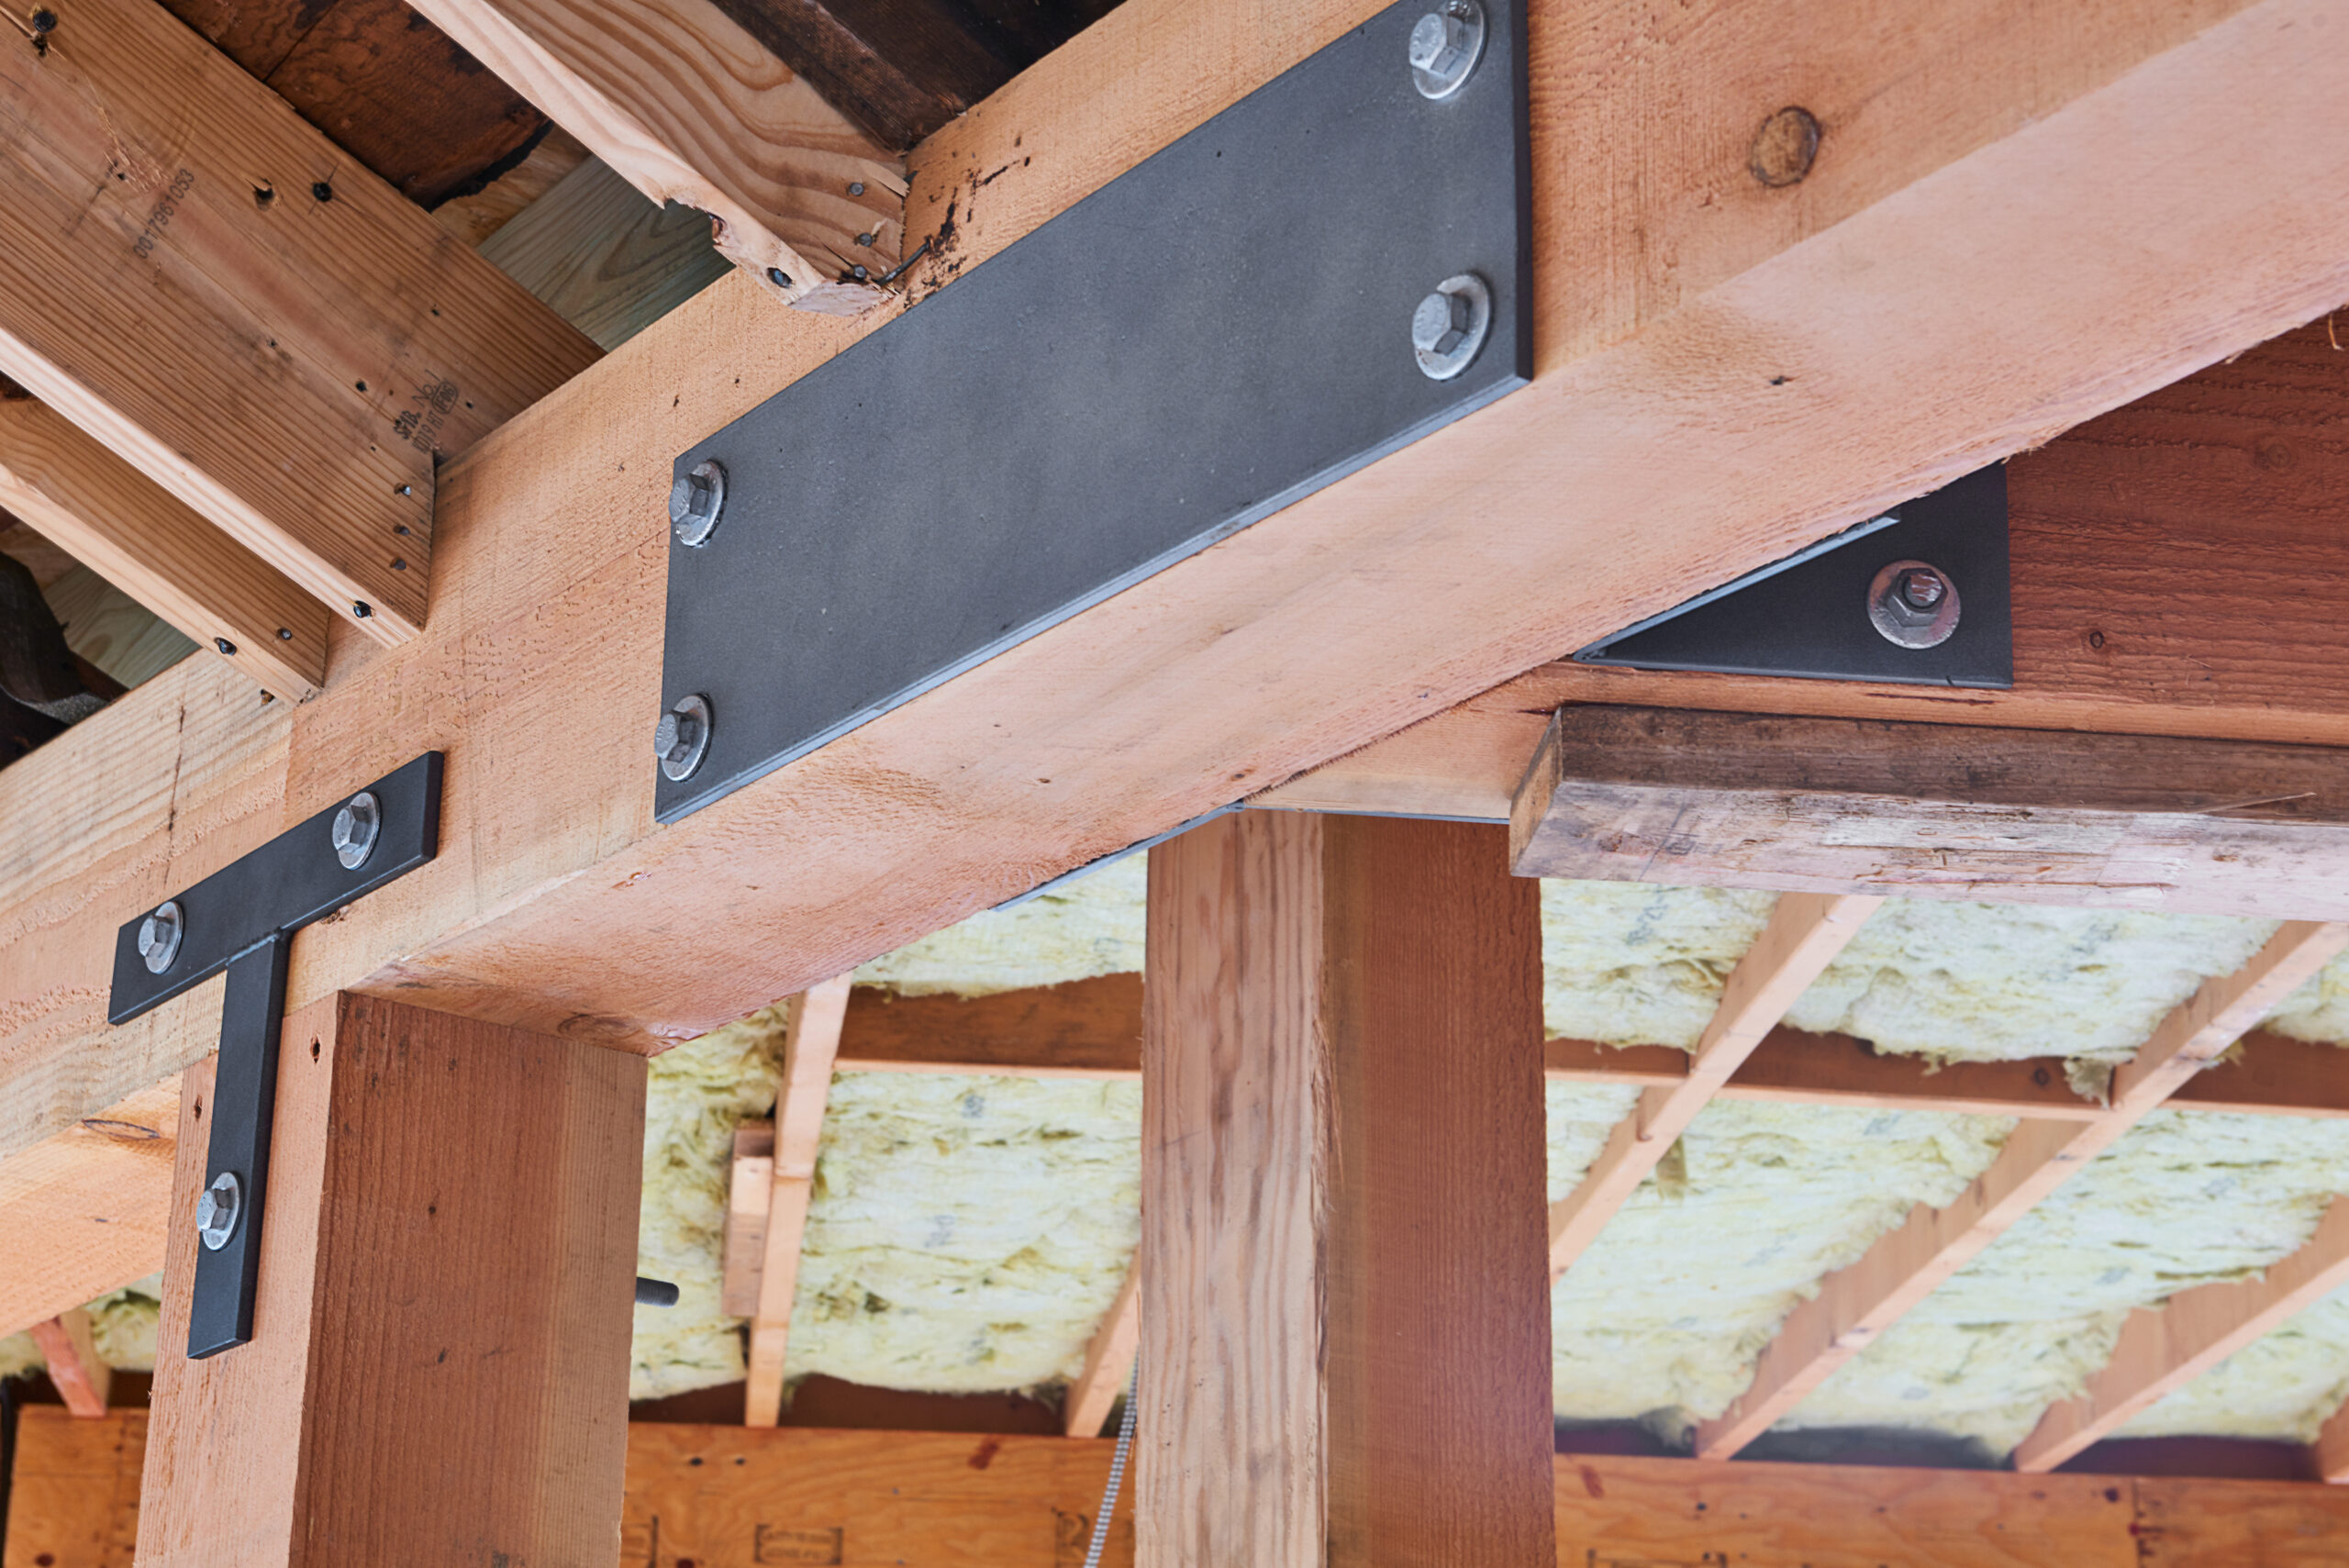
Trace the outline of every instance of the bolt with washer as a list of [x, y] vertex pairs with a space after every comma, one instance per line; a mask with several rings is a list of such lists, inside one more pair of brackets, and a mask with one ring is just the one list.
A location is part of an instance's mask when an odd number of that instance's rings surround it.
[[669, 502], [669, 513], [674, 536], [680, 544], [697, 549], [708, 541], [718, 524], [726, 497], [726, 472], [716, 460], [705, 460], [674, 482]]
[[1443, 381], [1458, 376], [1473, 361], [1491, 329], [1491, 295], [1486, 284], [1474, 274], [1463, 273], [1444, 281], [1419, 302], [1411, 317], [1410, 336], [1414, 357], [1422, 373], [1433, 380]]
[[1487, 28], [1482, 6], [1474, 0], [1447, 0], [1444, 5], [1419, 17], [1409, 37], [1408, 57], [1415, 85], [1423, 96], [1437, 101], [1457, 93], [1475, 72], [1484, 49]]
[[200, 1240], [207, 1250], [217, 1251], [226, 1246], [234, 1234], [241, 1216], [241, 1186], [235, 1173], [223, 1172], [200, 1195], [197, 1201], [196, 1218]]
[[346, 869], [355, 870], [365, 864], [381, 833], [381, 805], [371, 792], [360, 792], [339, 810], [331, 825], [330, 838], [340, 863]]
[[670, 711], [662, 715], [656, 728], [655, 751], [663, 777], [678, 783], [693, 775], [707, 755], [712, 725], [707, 698], [698, 693], [680, 699]]
[[167, 971], [174, 961], [180, 949], [185, 928], [184, 912], [175, 901], [167, 901], [142, 920], [137, 938], [137, 950], [150, 973], [161, 974]]
[[1871, 625], [1888, 641], [1904, 648], [1921, 650], [1939, 646], [1955, 633], [1961, 611], [1959, 590], [1947, 573], [1925, 562], [1898, 560], [1876, 572], [1868, 591], [1867, 613]]

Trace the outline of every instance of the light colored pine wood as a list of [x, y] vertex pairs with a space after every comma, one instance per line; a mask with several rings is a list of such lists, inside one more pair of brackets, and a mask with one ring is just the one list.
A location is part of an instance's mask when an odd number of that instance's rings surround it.
[[1454, 1562], [1528, 1565], [1551, 1563], [1548, 1294], [1540, 1262], [1539, 916], [1532, 884], [1507, 878], [1499, 832], [1453, 824], [1246, 813], [1212, 821], [1151, 851], [1147, 959], [1139, 1419], [1135, 1466], [1139, 1563], [1305, 1568]]
[[[10, 1251], [0, 1269], [0, 1332], [25, 1330], [161, 1269], [175, 1146], [178, 1094], [176, 1074], [163, 1085], [110, 1106], [0, 1162], [0, 1211], [41, 1244]], [[220, 986], [214, 982], [201, 988], [217, 1006]], [[135, 1036], [128, 1044], [135, 1054], [149, 1042]]]
[[224, 639], [233, 650], [228, 661], [274, 694], [297, 699], [313, 695], [325, 680], [328, 608], [59, 414], [34, 400], [0, 400], [0, 506], [31, 526], [208, 651]]
[[[475, 56], [571, 132], [657, 206], [674, 201], [712, 215], [719, 250], [781, 297], [807, 309], [853, 315], [880, 301], [883, 292], [849, 275], [861, 263], [875, 277], [895, 266], [903, 237], [904, 179], [899, 166], [710, 0], [425, 0], [419, 8]], [[779, 286], [769, 281], [771, 269], [790, 281]]]
[[772, 1170], [756, 1307], [749, 1329], [745, 1422], [751, 1427], [773, 1427], [780, 1418], [788, 1332], [799, 1260], [821, 1139], [822, 1123], [851, 988], [850, 977], [844, 975], [816, 984], [794, 999], [785, 1036], [783, 1070], [772, 1134]]
[[2349, 1485], [2349, 1404], [2327, 1418], [2313, 1447], [2313, 1459], [2318, 1472], [2326, 1482], [2337, 1485]]
[[607, 165], [592, 157], [484, 242], [481, 251], [604, 349], [613, 350], [727, 272], [729, 264], [711, 246], [708, 218], [686, 207], [661, 207], [646, 199]]
[[1513, 861], [1520, 874], [1834, 892], [1894, 889], [1907, 895], [2165, 909], [2253, 917], [2343, 917], [2349, 903], [2349, 749], [1798, 717], [1568, 705], [1554, 716], [1511, 806]]
[[[2137, 1568], [2199, 1568], [2219, 1563], [2260, 1568], [2328, 1568], [2340, 1561], [2342, 1543], [2349, 1525], [2340, 1511], [2343, 1494], [2333, 1489], [2288, 1482], [2211, 1482], [2151, 1477], [2135, 1480]], [[2028, 1480], [2043, 1485], [2053, 1478], [2031, 1476]]]
[[1884, 902], [1880, 895], [1791, 893], [1781, 895], [1765, 929], [1728, 978], [1715, 1012], [1688, 1059], [1686, 1076], [1669, 1086], [1646, 1088], [1571, 1193], [1549, 1206], [1549, 1261], [1553, 1279], [1570, 1268], [1704, 1107], [1784, 1018], [1786, 1012]]
[[1063, 1396], [1063, 1429], [1069, 1437], [1086, 1438], [1099, 1436], [1120, 1395], [1126, 1393], [1140, 1340], [1140, 1294], [1138, 1271], [1130, 1266], [1117, 1295], [1088, 1345], [1085, 1366]]
[[36, 50], [20, 31], [0, 57], [0, 93], [16, 109], [0, 186], [0, 369], [307, 592], [352, 618], [355, 601], [372, 607], [362, 629], [390, 642], [411, 637], [423, 624], [432, 544], [434, 454], [451, 455], [594, 361], [595, 348], [152, 0], [79, 0]]
[[2115, 1431], [2169, 1393], [2187, 1385], [2349, 1282], [2349, 1197], [2337, 1197], [2307, 1243], [2253, 1280], [2212, 1284], [2179, 1293], [2156, 1307], [2132, 1312], [2107, 1363], [2091, 1376], [2083, 1394], [2050, 1408], [2012, 1455], [2017, 1471], [2050, 1471]]
[[77, 1307], [52, 1318], [33, 1325], [30, 1331], [42, 1354], [48, 1375], [71, 1414], [77, 1418], [95, 1419], [106, 1415], [113, 1369], [101, 1360], [93, 1340], [89, 1312]]
[[139, 1563], [160, 1565], [303, 1565], [609, 1562], [619, 1524], [645, 1075], [641, 1059], [346, 993], [289, 1017], [280, 1064], [253, 1341], [200, 1362], [184, 1354], [195, 1257], [194, 1201], [205, 1180], [210, 1063], [186, 1074], [144, 1491]]
[[1762, 1353], [1752, 1383], [1720, 1417], [1698, 1423], [1694, 1447], [1701, 1459], [1728, 1459], [1765, 1432], [1845, 1362], [1876, 1338], [2236, 1040], [2349, 944], [2349, 926], [2288, 921], [2243, 969], [2206, 983], [2164, 1018], [2132, 1059], [2115, 1073], [2107, 1115], [2087, 1121], [2023, 1120], [1988, 1167], [1946, 1208], [1918, 1205], [1899, 1227], [1878, 1240], [1858, 1262], [1825, 1278], [1815, 1296], [1797, 1306]]
[[774, 1129], [771, 1119], [740, 1123], [734, 1135], [722, 1259], [721, 1309], [728, 1315], [748, 1319], [759, 1314], [768, 1215], [773, 1202]]
[[14, 1460], [9, 1484], [5, 1551], [0, 1551], [0, 1568], [133, 1568], [148, 1414], [143, 1410], [113, 1410], [94, 1420], [80, 1419], [60, 1407], [31, 1405], [17, 1409]]

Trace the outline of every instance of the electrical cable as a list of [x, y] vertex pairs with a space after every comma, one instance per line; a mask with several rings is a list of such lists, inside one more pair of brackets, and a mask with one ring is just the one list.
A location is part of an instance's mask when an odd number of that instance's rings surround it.
[[1097, 1513], [1084, 1568], [1099, 1568], [1119, 1493], [1135, 1435], [1139, 1373], [1138, 1361], [1129, 1384], [1121, 1422], [1101, 1504]]

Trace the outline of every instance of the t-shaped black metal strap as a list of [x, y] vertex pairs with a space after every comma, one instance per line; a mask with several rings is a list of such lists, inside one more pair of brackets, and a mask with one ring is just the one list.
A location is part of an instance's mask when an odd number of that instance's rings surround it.
[[191, 1360], [206, 1357], [250, 1340], [290, 943], [295, 932], [433, 859], [437, 850], [443, 756], [429, 751], [325, 812], [318, 814], [121, 927], [117, 939], [108, 1021], [123, 1024], [225, 969], [227, 975], [217, 1069], [212, 1095], [206, 1186], [198, 1206], [199, 1240], [188, 1350]]

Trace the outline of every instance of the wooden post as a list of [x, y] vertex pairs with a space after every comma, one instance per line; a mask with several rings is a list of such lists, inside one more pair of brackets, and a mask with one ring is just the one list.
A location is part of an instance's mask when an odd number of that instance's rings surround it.
[[1551, 1568], [1554, 1558], [1537, 885], [1509, 877], [1503, 828], [1426, 821], [1246, 812], [1212, 822], [1152, 851], [1146, 966], [1137, 1562], [1146, 1568], [1343, 1568], [1476, 1562], [1483, 1568]]
[[195, 1249], [193, 1207], [204, 1176], [212, 1067], [186, 1073], [139, 1534], [140, 1568], [372, 1568], [429, 1562], [500, 1568], [615, 1562], [620, 1524], [645, 1069], [637, 1056], [340, 993], [288, 1018], [282, 1055], [253, 1341], [201, 1362], [184, 1357]]

